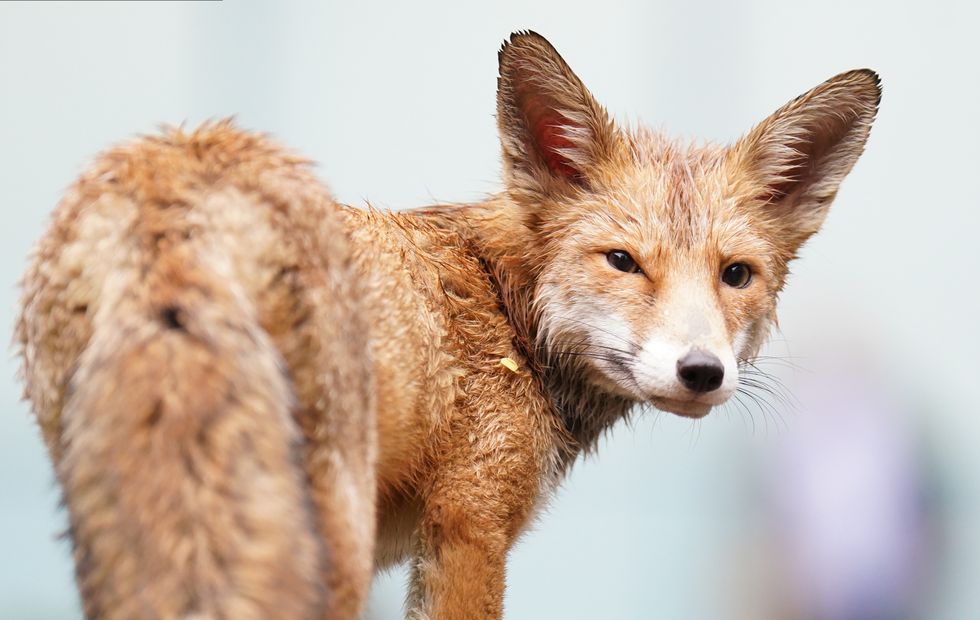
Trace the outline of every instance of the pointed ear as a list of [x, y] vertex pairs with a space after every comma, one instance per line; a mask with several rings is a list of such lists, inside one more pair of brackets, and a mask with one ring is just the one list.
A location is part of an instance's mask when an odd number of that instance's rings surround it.
[[533, 32], [513, 33], [499, 52], [499, 72], [497, 98], [497, 121], [502, 144], [505, 180], [509, 188], [535, 192], [558, 191], [576, 187], [588, 187], [595, 178], [599, 164], [627, 153], [625, 142], [604, 110], [547, 40]]
[[735, 192], [741, 199], [764, 203], [765, 214], [777, 223], [785, 235], [782, 240], [793, 254], [805, 240], [819, 229], [842, 180], [852, 168], [863, 150], [881, 98], [880, 79], [874, 71], [863, 69], [840, 74], [785, 105], [743, 137], [728, 153]]

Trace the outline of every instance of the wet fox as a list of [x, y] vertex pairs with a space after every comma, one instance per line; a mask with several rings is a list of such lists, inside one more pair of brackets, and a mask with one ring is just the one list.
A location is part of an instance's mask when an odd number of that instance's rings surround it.
[[840, 74], [785, 105], [731, 146], [680, 144], [644, 128], [619, 128], [549, 43], [534, 32], [513, 33], [499, 52], [497, 119], [502, 147], [504, 190], [483, 202], [390, 213], [338, 205], [310, 171], [308, 163], [264, 138], [219, 121], [188, 132], [174, 129], [109, 150], [71, 187], [29, 262], [17, 332], [26, 386], [68, 507], [77, 579], [88, 618], [355, 618], [361, 612], [373, 570], [410, 559], [409, 618], [441, 620], [501, 617], [507, 552], [580, 454], [638, 402], [695, 419], [728, 400], [739, 384], [740, 367], [755, 356], [775, 318], [776, 299], [799, 248], [821, 225], [841, 182], [863, 151], [881, 97], [878, 75], [867, 69]]

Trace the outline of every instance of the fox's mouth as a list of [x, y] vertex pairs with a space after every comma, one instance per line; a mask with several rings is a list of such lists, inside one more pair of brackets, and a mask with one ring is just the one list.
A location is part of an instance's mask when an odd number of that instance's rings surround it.
[[690, 400], [680, 400], [662, 397], [652, 396], [649, 401], [658, 409], [685, 417], [695, 419], [701, 418], [708, 414], [712, 409], [713, 405]]

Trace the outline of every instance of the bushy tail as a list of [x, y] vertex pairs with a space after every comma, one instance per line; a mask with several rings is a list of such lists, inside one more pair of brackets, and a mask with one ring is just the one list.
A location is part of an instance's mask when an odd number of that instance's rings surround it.
[[94, 317], [93, 334], [72, 379], [63, 412], [63, 454], [57, 466], [70, 516], [78, 579], [89, 618], [317, 618], [325, 603], [319, 579], [324, 559], [300, 462], [299, 435], [290, 416], [291, 392], [278, 355], [257, 322], [251, 305], [227, 282], [177, 257], [157, 264], [137, 282], [109, 282]]

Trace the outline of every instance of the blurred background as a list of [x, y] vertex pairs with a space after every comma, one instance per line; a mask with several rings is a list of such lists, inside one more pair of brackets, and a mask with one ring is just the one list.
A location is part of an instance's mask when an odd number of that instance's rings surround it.
[[[980, 617], [980, 423], [975, 395], [980, 347], [977, 243], [980, 152], [978, 9], [974, 3], [717, 1], [494, 2], [478, 8], [457, 2], [227, 2], [0, 2], [0, 320], [10, 334], [24, 260], [63, 190], [98, 150], [164, 123], [188, 123], [232, 115], [245, 127], [266, 131], [320, 163], [318, 172], [343, 202], [399, 209], [438, 201], [474, 201], [499, 188], [499, 156], [493, 116], [497, 49], [511, 30], [531, 28], [548, 37], [598, 98], [622, 121], [647, 123], [679, 136], [730, 142], [787, 100], [842, 70], [868, 66], [881, 73], [885, 97], [866, 152], [844, 184], [824, 230], [806, 246], [781, 301], [781, 328], [759, 364], [766, 385], [697, 423], [663, 414], [644, 414], [608, 435], [595, 458], [579, 463], [555, 500], [510, 557], [506, 603], [507, 618], [664, 618], [694, 620], [961, 620]], [[24, 619], [77, 619], [80, 613], [54, 478], [16, 377], [18, 362], [9, 355], [0, 372], [0, 617]], [[406, 574], [398, 569], [376, 580], [367, 618], [399, 618]]]

